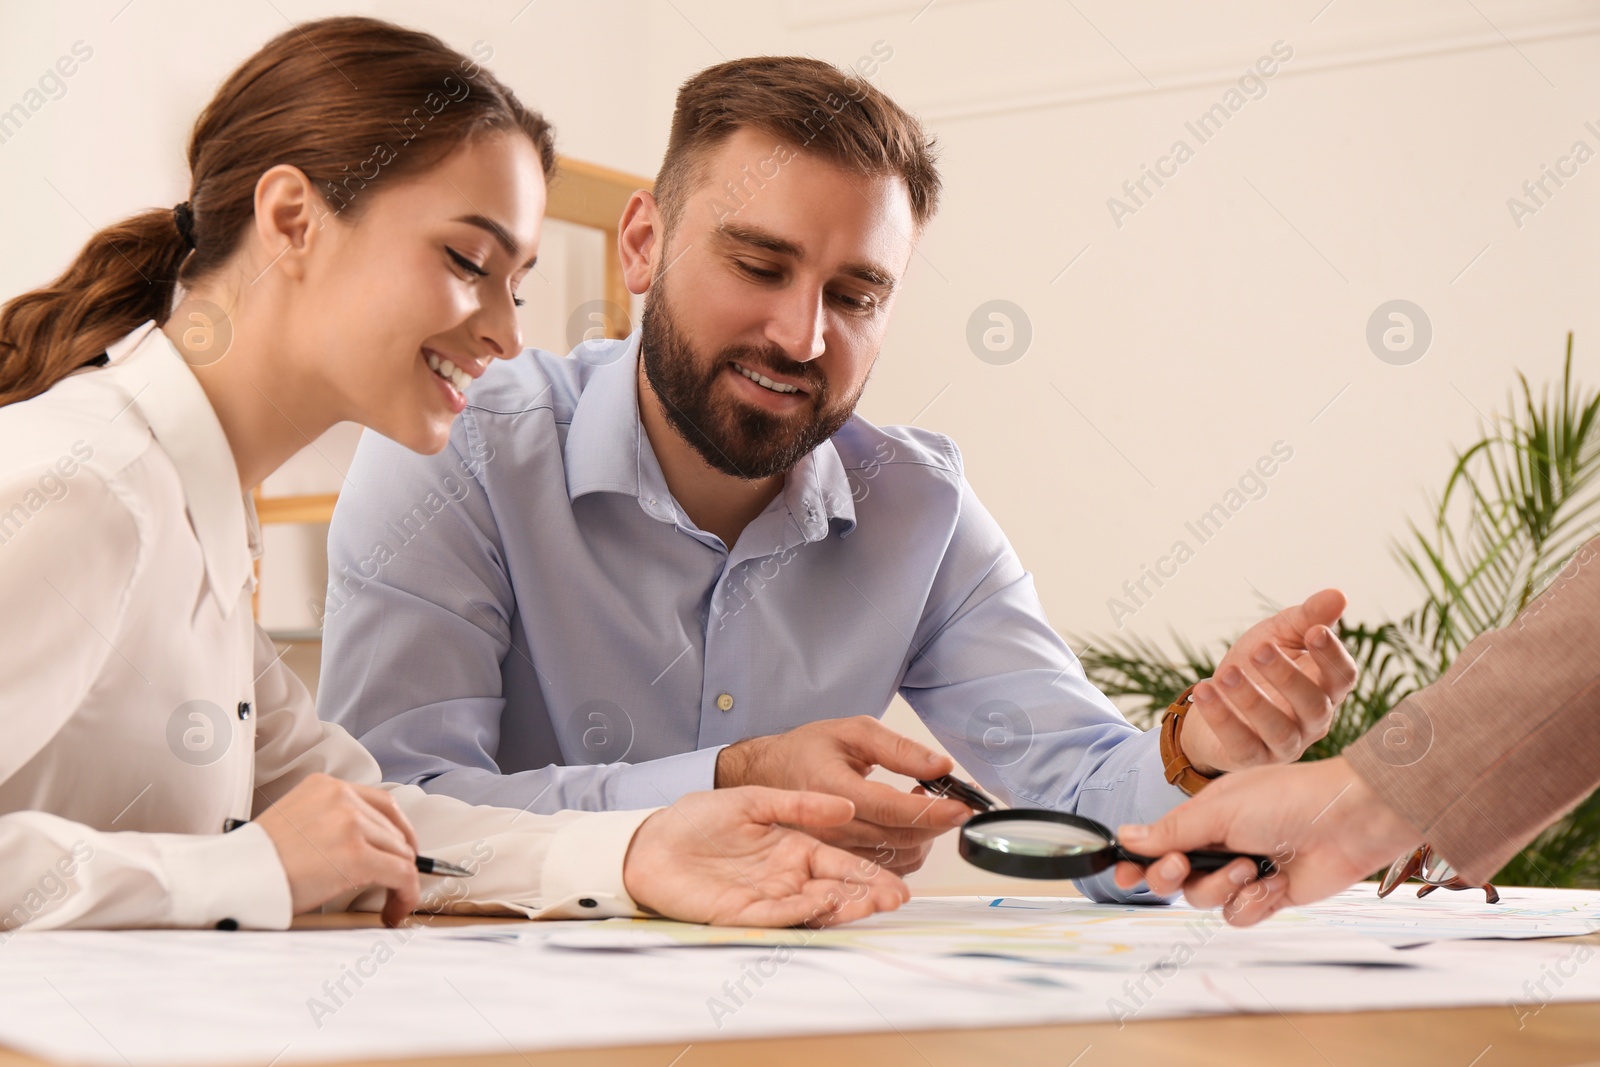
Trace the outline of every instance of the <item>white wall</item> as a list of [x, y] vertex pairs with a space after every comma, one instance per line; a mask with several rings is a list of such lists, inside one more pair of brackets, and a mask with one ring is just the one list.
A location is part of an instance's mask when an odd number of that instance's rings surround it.
[[[946, 203], [923, 243], [862, 411], [877, 422], [915, 421], [957, 437], [973, 482], [1032, 569], [1057, 628], [1080, 635], [1113, 629], [1107, 601], [1186, 535], [1197, 554], [1126, 623], [1126, 633], [1219, 640], [1258, 617], [1261, 596], [1287, 602], [1328, 583], [1347, 589], [1357, 620], [1403, 613], [1415, 598], [1389, 547], [1441, 485], [1453, 453], [1504, 400], [1519, 368], [1538, 384], [1557, 375], [1566, 331], [1576, 331], [1579, 377], [1600, 378], [1600, 161], [1590, 162], [1518, 226], [1506, 201], [1581, 140], [1600, 153], [1600, 4], [1593, 1], [1116, 3], [1105, 0], [702, 0], [302, 3], [276, 2], [290, 19], [343, 11], [383, 15], [433, 30], [458, 46], [490, 42], [496, 71], [556, 121], [564, 152], [636, 172], [652, 172], [662, 151], [676, 85], [699, 67], [745, 53], [808, 53], [848, 65], [884, 46], [894, 52], [873, 79], [926, 119], [943, 144]], [[0, 109], [22, 98], [34, 77], [81, 38], [95, 55], [1, 150], [0, 294], [37, 284], [61, 266], [94, 223], [183, 197], [182, 146], [187, 124], [219, 78], [285, 21], [270, 4], [108, 0], [59, 10], [0, 6]], [[1370, 313], [1396, 297], [1420, 304], [1433, 324], [1432, 347], [1410, 366], [1380, 362], [1364, 340]], [[1018, 304], [1032, 326], [1029, 351], [1009, 366], [980, 361], [966, 343], [969, 315], [993, 298]], [[1184, 529], [1279, 440], [1294, 457], [1203, 547]], [[1294, 56], [1204, 145], [1185, 128], [1279, 40]], [[1118, 227], [1106, 203], [1184, 137], [1195, 156]], [[962, 880], [948, 855], [933, 876]]]

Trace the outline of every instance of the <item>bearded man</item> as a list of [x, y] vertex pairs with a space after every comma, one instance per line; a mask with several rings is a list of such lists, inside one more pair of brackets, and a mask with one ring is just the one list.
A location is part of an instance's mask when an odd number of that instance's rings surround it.
[[[475, 802], [533, 810], [653, 808], [694, 790], [748, 784], [830, 791], [855, 802], [855, 821], [817, 835], [902, 873], [921, 865], [933, 838], [972, 815], [963, 803], [866, 780], [875, 765], [922, 780], [949, 771], [951, 762], [876, 721], [899, 693], [978, 782], [1010, 803], [1075, 812], [1112, 826], [1155, 821], [1207, 778], [1248, 765], [1294, 761], [1323, 732], [1354, 679], [1354, 665], [1330, 629], [1345, 601], [1328, 590], [1253, 627], [1218, 666], [1221, 694], [1161, 730], [1136, 730], [1094, 686], [1046, 619], [1029, 574], [962, 474], [961, 453], [946, 436], [910, 427], [875, 427], [855, 414], [918, 239], [937, 206], [940, 184], [931, 143], [917, 121], [872, 85], [814, 59], [763, 56], [703, 70], [682, 86], [655, 192], [635, 192], [620, 222], [619, 251], [630, 291], [646, 296], [640, 329], [626, 340], [585, 342], [569, 358], [537, 350], [496, 362], [487, 330], [466, 329], [447, 355], [476, 380], [444, 454], [423, 457], [369, 432], [361, 443], [332, 525], [320, 711], [368, 745], [390, 779]], [[1081, 884], [1097, 900], [1151, 899], [1148, 890], [1120, 890], [1108, 873]]]

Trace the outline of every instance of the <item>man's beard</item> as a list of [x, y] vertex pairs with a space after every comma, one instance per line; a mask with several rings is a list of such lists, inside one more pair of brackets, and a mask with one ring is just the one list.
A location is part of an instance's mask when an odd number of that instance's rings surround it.
[[[678, 328], [660, 281], [650, 290], [641, 319], [641, 355], [645, 373], [670, 425], [713, 469], [744, 480], [760, 480], [785, 472], [834, 434], [850, 419], [861, 391], [830, 405], [828, 383], [817, 366], [792, 360], [778, 347], [728, 346], [709, 361], [701, 359]], [[730, 398], [714, 399], [713, 392], [731, 360], [751, 369], [802, 383], [811, 405], [785, 417]]]

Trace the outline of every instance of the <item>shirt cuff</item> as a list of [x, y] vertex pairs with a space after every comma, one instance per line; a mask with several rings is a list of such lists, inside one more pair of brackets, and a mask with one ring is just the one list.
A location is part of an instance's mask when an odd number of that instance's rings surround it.
[[618, 774], [606, 807], [614, 809], [652, 808], [668, 805], [690, 793], [713, 790], [715, 783], [715, 771], [718, 754], [726, 745], [686, 752], [629, 766]]
[[1167, 781], [1165, 764], [1160, 747], [1160, 725], [1143, 732], [1140, 738], [1124, 743], [1134, 745], [1138, 753], [1134, 768], [1136, 774], [1135, 789], [1134, 818], [1127, 821], [1150, 823], [1158, 820], [1190, 797], [1181, 788]]
[[[1104, 823], [1114, 834], [1121, 823], [1149, 823], [1157, 820], [1189, 798], [1181, 789], [1165, 780], [1165, 764], [1160, 751], [1160, 726], [1122, 741], [1119, 746], [1126, 761], [1108, 785], [1091, 790], [1081, 790], [1077, 812]], [[1176, 898], [1154, 894], [1143, 881], [1132, 889], [1122, 889], [1114, 882], [1114, 868], [1074, 882], [1075, 887], [1088, 898], [1099, 903], [1144, 904], [1165, 904]]]
[[624, 862], [631, 842], [640, 825], [659, 808], [640, 810], [585, 813], [556, 832], [546, 854], [540, 880], [541, 908], [529, 913], [530, 918], [554, 919], [573, 918], [646, 917], [625, 889], [623, 874]]
[[151, 834], [166, 877], [170, 904], [167, 921], [173, 927], [200, 928], [230, 920], [242, 929], [287, 930], [292, 918], [292, 896], [276, 847], [264, 828], [254, 822], [222, 835]]

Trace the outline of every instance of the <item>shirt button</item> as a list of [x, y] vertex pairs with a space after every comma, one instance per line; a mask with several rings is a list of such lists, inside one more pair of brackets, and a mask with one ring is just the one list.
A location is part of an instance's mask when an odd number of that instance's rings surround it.
[[237, 706], [237, 712], [239, 720], [246, 720], [250, 719], [252, 712], [252, 706], [250, 702], [246, 701], [240, 701]]
[[597, 907], [597, 901], [591, 898], [582, 898], [577, 902], [582, 908], [591, 909]]
[[734, 699], [729, 693], [723, 693], [717, 697], [716, 704], [719, 709], [724, 712], [728, 712], [732, 710], [734, 706]]

